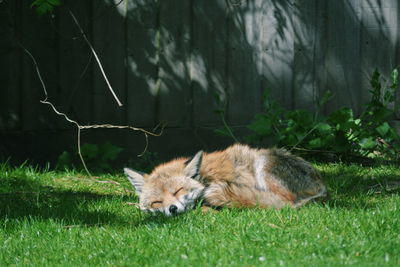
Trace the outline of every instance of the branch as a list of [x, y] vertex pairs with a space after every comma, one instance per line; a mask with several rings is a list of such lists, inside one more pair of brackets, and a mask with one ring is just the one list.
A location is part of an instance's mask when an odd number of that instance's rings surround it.
[[224, 112], [221, 112], [220, 115], [222, 122], [223, 123], [225, 128], [228, 132], [231, 137], [232, 138], [233, 138], [236, 143], [240, 143], [240, 142], [233, 133], [231, 129], [227, 123], [225, 119]]
[[100, 61], [97, 54], [87, 37], [83, 30], [78, 21], [70, 9], [68, 9], [68, 11], [75, 23], [79, 29], [81, 33], [88, 45], [97, 62], [103, 76], [111, 93], [116, 101], [121, 108], [122, 104], [116, 95], [110, 84], [108, 79], [104, 71]]
[[143, 152], [137, 156], [142, 156], [146, 152], [148, 145], [148, 135], [155, 136], [161, 136], [166, 125], [165, 123], [161, 125], [161, 129], [159, 133], [155, 133], [148, 131], [144, 129], [131, 126], [119, 126], [109, 124], [95, 125], [81, 125], [76, 121], [69, 118], [66, 114], [59, 111], [57, 109], [48, 99], [48, 93], [43, 79], [38, 66], [37, 62], [31, 53], [18, 41], [17, 42], [18, 44], [23, 50], [31, 59], [35, 67], [36, 72], [42, 86], [44, 94], [44, 99], [39, 102], [50, 106], [57, 115], [64, 117], [65, 120], [73, 124], [77, 127], [77, 147], [79, 156], [84, 167], [89, 176], [92, 176], [87, 167], [81, 152], [81, 130], [88, 129], [96, 129], [100, 128], [115, 129], [129, 129], [135, 131], [139, 131], [145, 134], [146, 141], [146, 145]]

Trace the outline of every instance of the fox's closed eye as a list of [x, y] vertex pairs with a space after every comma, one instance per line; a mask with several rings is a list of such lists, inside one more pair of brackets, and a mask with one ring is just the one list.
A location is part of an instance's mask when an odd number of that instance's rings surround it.
[[163, 201], [153, 201], [151, 204], [151, 208], [160, 208], [162, 205]]
[[178, 193], [182, 190], [183, 190], [183, 187], [180, 188], [172, 195], [177, 196]]

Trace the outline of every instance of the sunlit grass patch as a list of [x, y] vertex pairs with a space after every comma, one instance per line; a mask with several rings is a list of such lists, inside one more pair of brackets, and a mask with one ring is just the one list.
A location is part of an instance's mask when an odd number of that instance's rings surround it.
[[0, 252], [0, 265], [35, 266], [52, 266], [56, 265], [75, 266], [88, 265], [139, 266], [251, 266], [266, 265], [270, 266], [351, 265], [375, 266], [380, 265], [396, 266], [400, 264], [400, 199], [399, 194], [400, 168], [388, 166], [372, 167], [349, 166], [341, 164], [316, 164], [326, 179], [331, 197], [323, 203], [312, 203], [297, 210], [286, 208], [280, 210], [256, 209], [223, 209], [219, 212], [203, 214], [200, 209], [172, 218], [143, 214], [135, 206], [137, 199], [125, 178], [121, 175], [102, 175], [98, 177], [90, 177], [75, 171], [56, 172], [29, 167], [12, 168], [6, 165], [0, 166]]

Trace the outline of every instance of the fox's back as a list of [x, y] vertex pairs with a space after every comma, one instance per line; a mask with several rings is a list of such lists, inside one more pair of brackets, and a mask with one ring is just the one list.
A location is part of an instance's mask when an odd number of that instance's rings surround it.
[[303, 204], [309, 200], [324, 195], [326, 190], [318, 172], [308, 162], [281, 149], [256, 149], [243, 145], [234, 145], [223, 151], [211, 153], [204, 156], [201, 173], [209, 187], [205, 191], [205, 200], [212, 205], [219, 206], [252, 206], [281, 207], [285, 205], [297, 206]]

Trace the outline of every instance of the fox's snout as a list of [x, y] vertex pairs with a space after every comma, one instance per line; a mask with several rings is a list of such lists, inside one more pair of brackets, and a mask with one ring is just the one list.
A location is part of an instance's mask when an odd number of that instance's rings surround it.
[[178, 208], [176, 205], [171, 205], [169, 208], [169, 212], [173, 215], [177, 214]]

